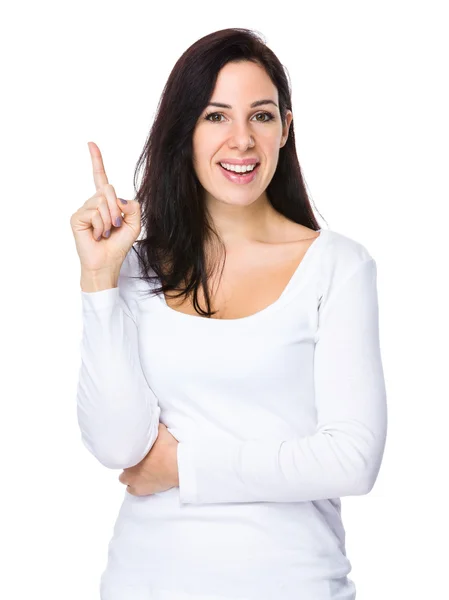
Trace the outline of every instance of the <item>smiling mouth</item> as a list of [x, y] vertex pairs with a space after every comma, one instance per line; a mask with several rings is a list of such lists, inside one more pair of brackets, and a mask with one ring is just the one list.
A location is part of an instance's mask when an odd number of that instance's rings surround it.
[[255, 167], [252, 169], [248, 171], [242, 172], [238, 172], [233, 170], [227, 169], [224, 167], [219, 163], [217, 163], [220, 168], [224, 171], [233, 175], [242, 176], [248, 175], [252, 173], [257, 170], [260, 165], [260, 163], [255, 163]]
[[243, 173], [239, 173], [232, 171], [228, 170], [218, 163], [219, 168], [226, 179], [230, 182], [236, 185], [249, 185], [257, 179], [260, 163], [257, 163], [254, 169], [250, 171]]

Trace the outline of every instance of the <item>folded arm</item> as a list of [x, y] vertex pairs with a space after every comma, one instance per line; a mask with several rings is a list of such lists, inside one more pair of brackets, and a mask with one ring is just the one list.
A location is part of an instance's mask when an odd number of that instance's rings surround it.
[[83, 331], [80, 347], [81, 357], [77, 393], [77, 415], [84, 445], [104, 466], [113, 469], [124, 469], [135, 465], [144, 458], [157, 438], [160, 412], [157, 399], [146, 380], [141, 366], [138, 347], [137, 324], [132, 309], [133, 304], [132, 293], [134, 279], [129, 279], [129, 253], [122, 266], [117, 287], [94, 292], [81, 291]]
[[372, 489], [379, 471], [386, 439], [387, 422], [386, 392], [380, 351], [379, 336], [376, 262], [371, 258], [359, 264], [355, 269], [320, 305], [320, 321], [314, 358], [315, 402], [317, 414], [316, 431], [311, 435], [289, 439], [236, 441], [200, 440], [179, 442], [177, 452], [181, 502], [196, 504], [232, 502], [299, 502], [366, 494]]

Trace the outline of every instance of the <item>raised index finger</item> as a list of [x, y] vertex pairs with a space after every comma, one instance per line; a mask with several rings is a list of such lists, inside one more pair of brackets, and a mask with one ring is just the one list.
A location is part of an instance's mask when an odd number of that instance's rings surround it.
[[97, 145], [93, 142], [88, 142], [88, 145], [92, 161], [94, 182], [97, 190], [109, 183], [105, 171], [101, 153]]

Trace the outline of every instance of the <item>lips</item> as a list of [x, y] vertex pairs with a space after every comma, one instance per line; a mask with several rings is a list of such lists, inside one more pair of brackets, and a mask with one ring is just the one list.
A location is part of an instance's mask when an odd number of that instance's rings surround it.
[[238, 174], [234, 172], [224, 169], [219, 163], [218, 166], [225, 177], [230, 181], [234, 183], [240, 184], [244, 184], [252, 182], [255, 178], [259, 171], [260, 163], [258, 163], [254, 169], [250, 172], [243, 174]]
[[245, 165], [245, 166], [249, 165], [258, 164], [260, 161], [259, 162], [257, 158], [248, 158], [237, 160], [239, 159], [225, 158], [217, 162], [224, 164], [238, 165], [242, 166]]

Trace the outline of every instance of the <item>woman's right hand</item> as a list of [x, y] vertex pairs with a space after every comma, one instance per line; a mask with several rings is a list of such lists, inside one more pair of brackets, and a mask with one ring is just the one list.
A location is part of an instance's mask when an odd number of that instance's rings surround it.
[[[80, 258], [82, 272], [93, 274], [108, 271], [118, 273], [127, 254], [140, 234], [141, 228], [141, 219], [140, 204], [135, 200], [128, 200], [126, 204], [118, 200], [114, 188], [108, 181], [105, 171], [101, 153], [97, 145], [90, 141], [88, 144], [93, 166], [93, 175], [96, 191], [71, 217], [70, 222], [75, 241], [77, 251]], [[110, 234], [106, 236], [108, 230]]]

